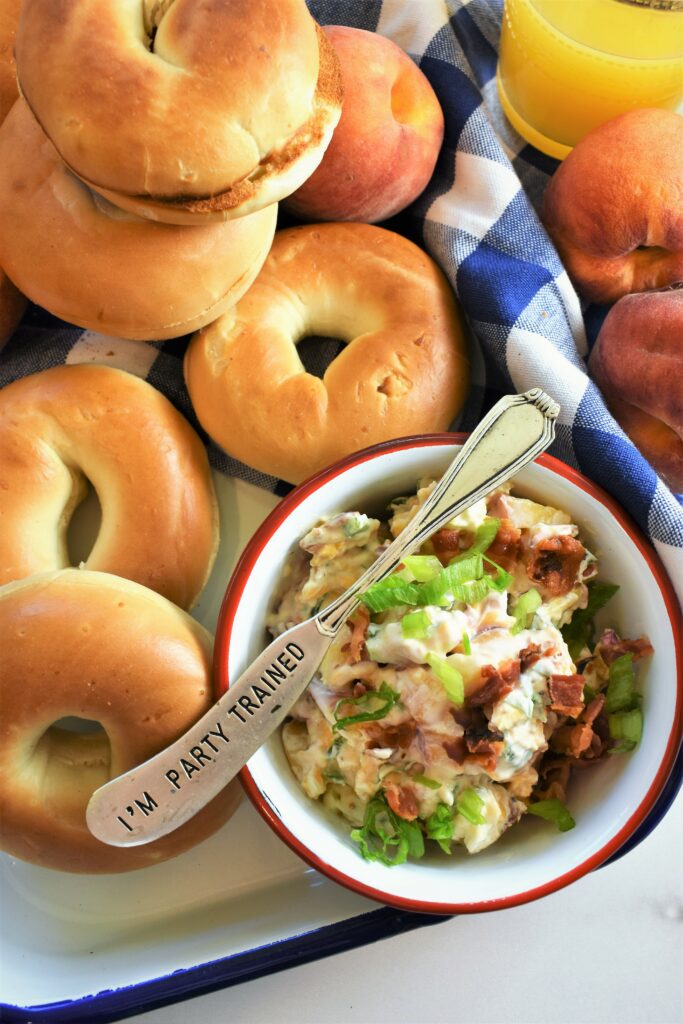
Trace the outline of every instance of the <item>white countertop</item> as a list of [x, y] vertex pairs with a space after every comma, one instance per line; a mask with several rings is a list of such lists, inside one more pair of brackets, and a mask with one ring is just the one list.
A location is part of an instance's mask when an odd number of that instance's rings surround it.
[[559, 892], [528, 905], [489, 914], [463, 916], [338, 955], [130, 1018], [141, 1024], [185, 1024], [189, 1021], [229, 1021], [233, 1024], [402, 1024], [464, 1023], [469, 1024], [613, 1024], [681, 1024], [683, 1012], [683, 793], [658, 828], [630, 854]]

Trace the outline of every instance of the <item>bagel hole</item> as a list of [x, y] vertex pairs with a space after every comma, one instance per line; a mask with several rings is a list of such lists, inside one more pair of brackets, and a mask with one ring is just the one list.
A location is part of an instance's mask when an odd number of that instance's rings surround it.
[[86, 481], [87, 491], [84, 498], [75, 509], [68, 524], [66, 541], [68, 558], [71, 565], [76, 566], [87, 561], [95, 544], [100, 529], [102, 517], [102, 511], [98, 496], [90, 481]]
[[54, 722], [49, 728], [66, 732], [84, 735], [91, 735], [97, 733], [105, 733], [102, 724], [98, 721], [75, 716], [66, 716]]
[[43, 800], [48, 807], [53, 803], [61, 808], [60, 813], [64, 820], [77, 827], [82, 827], [84, 807], [92, 793], [111, 779], [112, 750], [108, 734], [100, 722], [76, 716], [68, 716], [56, 721], [46, 729], [36, 744], [34, 755], [37, 763], [42, 765], [42, 776], [44, 780], [41, 792]]
[[309, 335], [297, 342], [297, 352], [306, 372], [322, 380], [328, 367], [344, 348], [346, 343], [342, 339], [315, 335]]

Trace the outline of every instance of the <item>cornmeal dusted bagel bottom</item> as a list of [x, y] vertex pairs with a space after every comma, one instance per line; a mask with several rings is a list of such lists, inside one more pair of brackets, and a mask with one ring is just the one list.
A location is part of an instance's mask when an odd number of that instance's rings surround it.
[[[227, 820], [239, 801], [240, 790], [237, 782], [226, 788], [195, 817], [174, 832], [150, 844], [125, 848], [110, 847], [96, 839], [87, 829], [84, 810], [93, 791], [112, 778], [135, 767], [177, 739], [208, 710], [213, 701], [211, 674], [212, 637], [203, 627], [167, 600], [139, 585], [107, 574], [72, 569], [32, 577], [0, 588], [0, 699], [3, 711], [0, 722], [0, 847], [13, 856], [56, 870], [91, 873], [119, 872], [149, 866], [177, 855], [213, 833]], [[55, 724], [70, 716], [100, 723], [104, 730], [80, 734]]]
[[[469, 375], [464, 329], [456, 302], [444, 275], [425, 252], [395, 232], [364, 224], [333, 223], [287, 229], [276, 234], [273, 247], [256, 281], [235, 307], [193, 337], [185, 357], [185, 378], [201, 426], [231, 455], [257, 469], [295, 483], [354, 450], [395, 437], [447, 429], [465, 401]], [[311, 334], [339, 338], [348, 343], [321, 379], [305, 371], [297, 352], [296, 343]]]

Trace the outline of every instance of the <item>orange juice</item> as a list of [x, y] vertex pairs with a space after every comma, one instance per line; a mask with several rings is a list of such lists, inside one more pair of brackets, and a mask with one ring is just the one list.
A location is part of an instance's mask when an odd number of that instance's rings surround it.
[[549, 155], [562, 159], [589, 130], [629, 109], [654, 106], [680, 110], [683, 99], [683, 3], [679, 0], [505, 0], [497, 81], [502, 107], [514, 127], [528, 142]]

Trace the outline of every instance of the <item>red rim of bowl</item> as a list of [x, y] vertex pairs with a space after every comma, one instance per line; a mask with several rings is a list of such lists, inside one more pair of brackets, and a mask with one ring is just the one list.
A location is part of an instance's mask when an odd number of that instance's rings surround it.
[[[683, 619], [678, 601], [665, 569], [658, 556], [639, 529], [609, 494], [582, 474], [549, 454], [542, 454], [535, 461], [566, 479], [604, 505], [629, 536], [645, 560], [661, 591], [672, 629], [677, 667], [677, 693], [674, 719], [662, 762], [643, 800], [622, 828], [596, 853], [569, 871], [543, 885], [511, 896], [473, 903], [435, 903], [400, 897], [369, 886], [329, 865], [294, 836], [263, 798], [248, 768], [241, 769], [240, 778], [248, 798], [277, 835], [304, 861], [336, 882], [372, 900], [415, 912], [439, 914], [470, 913], [498, 910], [527, 903], [563, 888], [597, 867], [615, 853], [643, 822], [653, 807], [674, 765], [683, 732]], [[265, 545], [298, 505], [322, 486], [351, 468], [386, 453], [418, 447], [434, 447], [463, 443], [469, 435], [461, 433], [440, 433], [397, 439], [372, 446], [355, 453], [312, 476], [287, 495], [266, 518], [245, 548], [228, 584], [218, 619], [214, 657], [215, 676], [219, 693], [229, 690], [228, 657], [234, 617], [250, 575]]]

